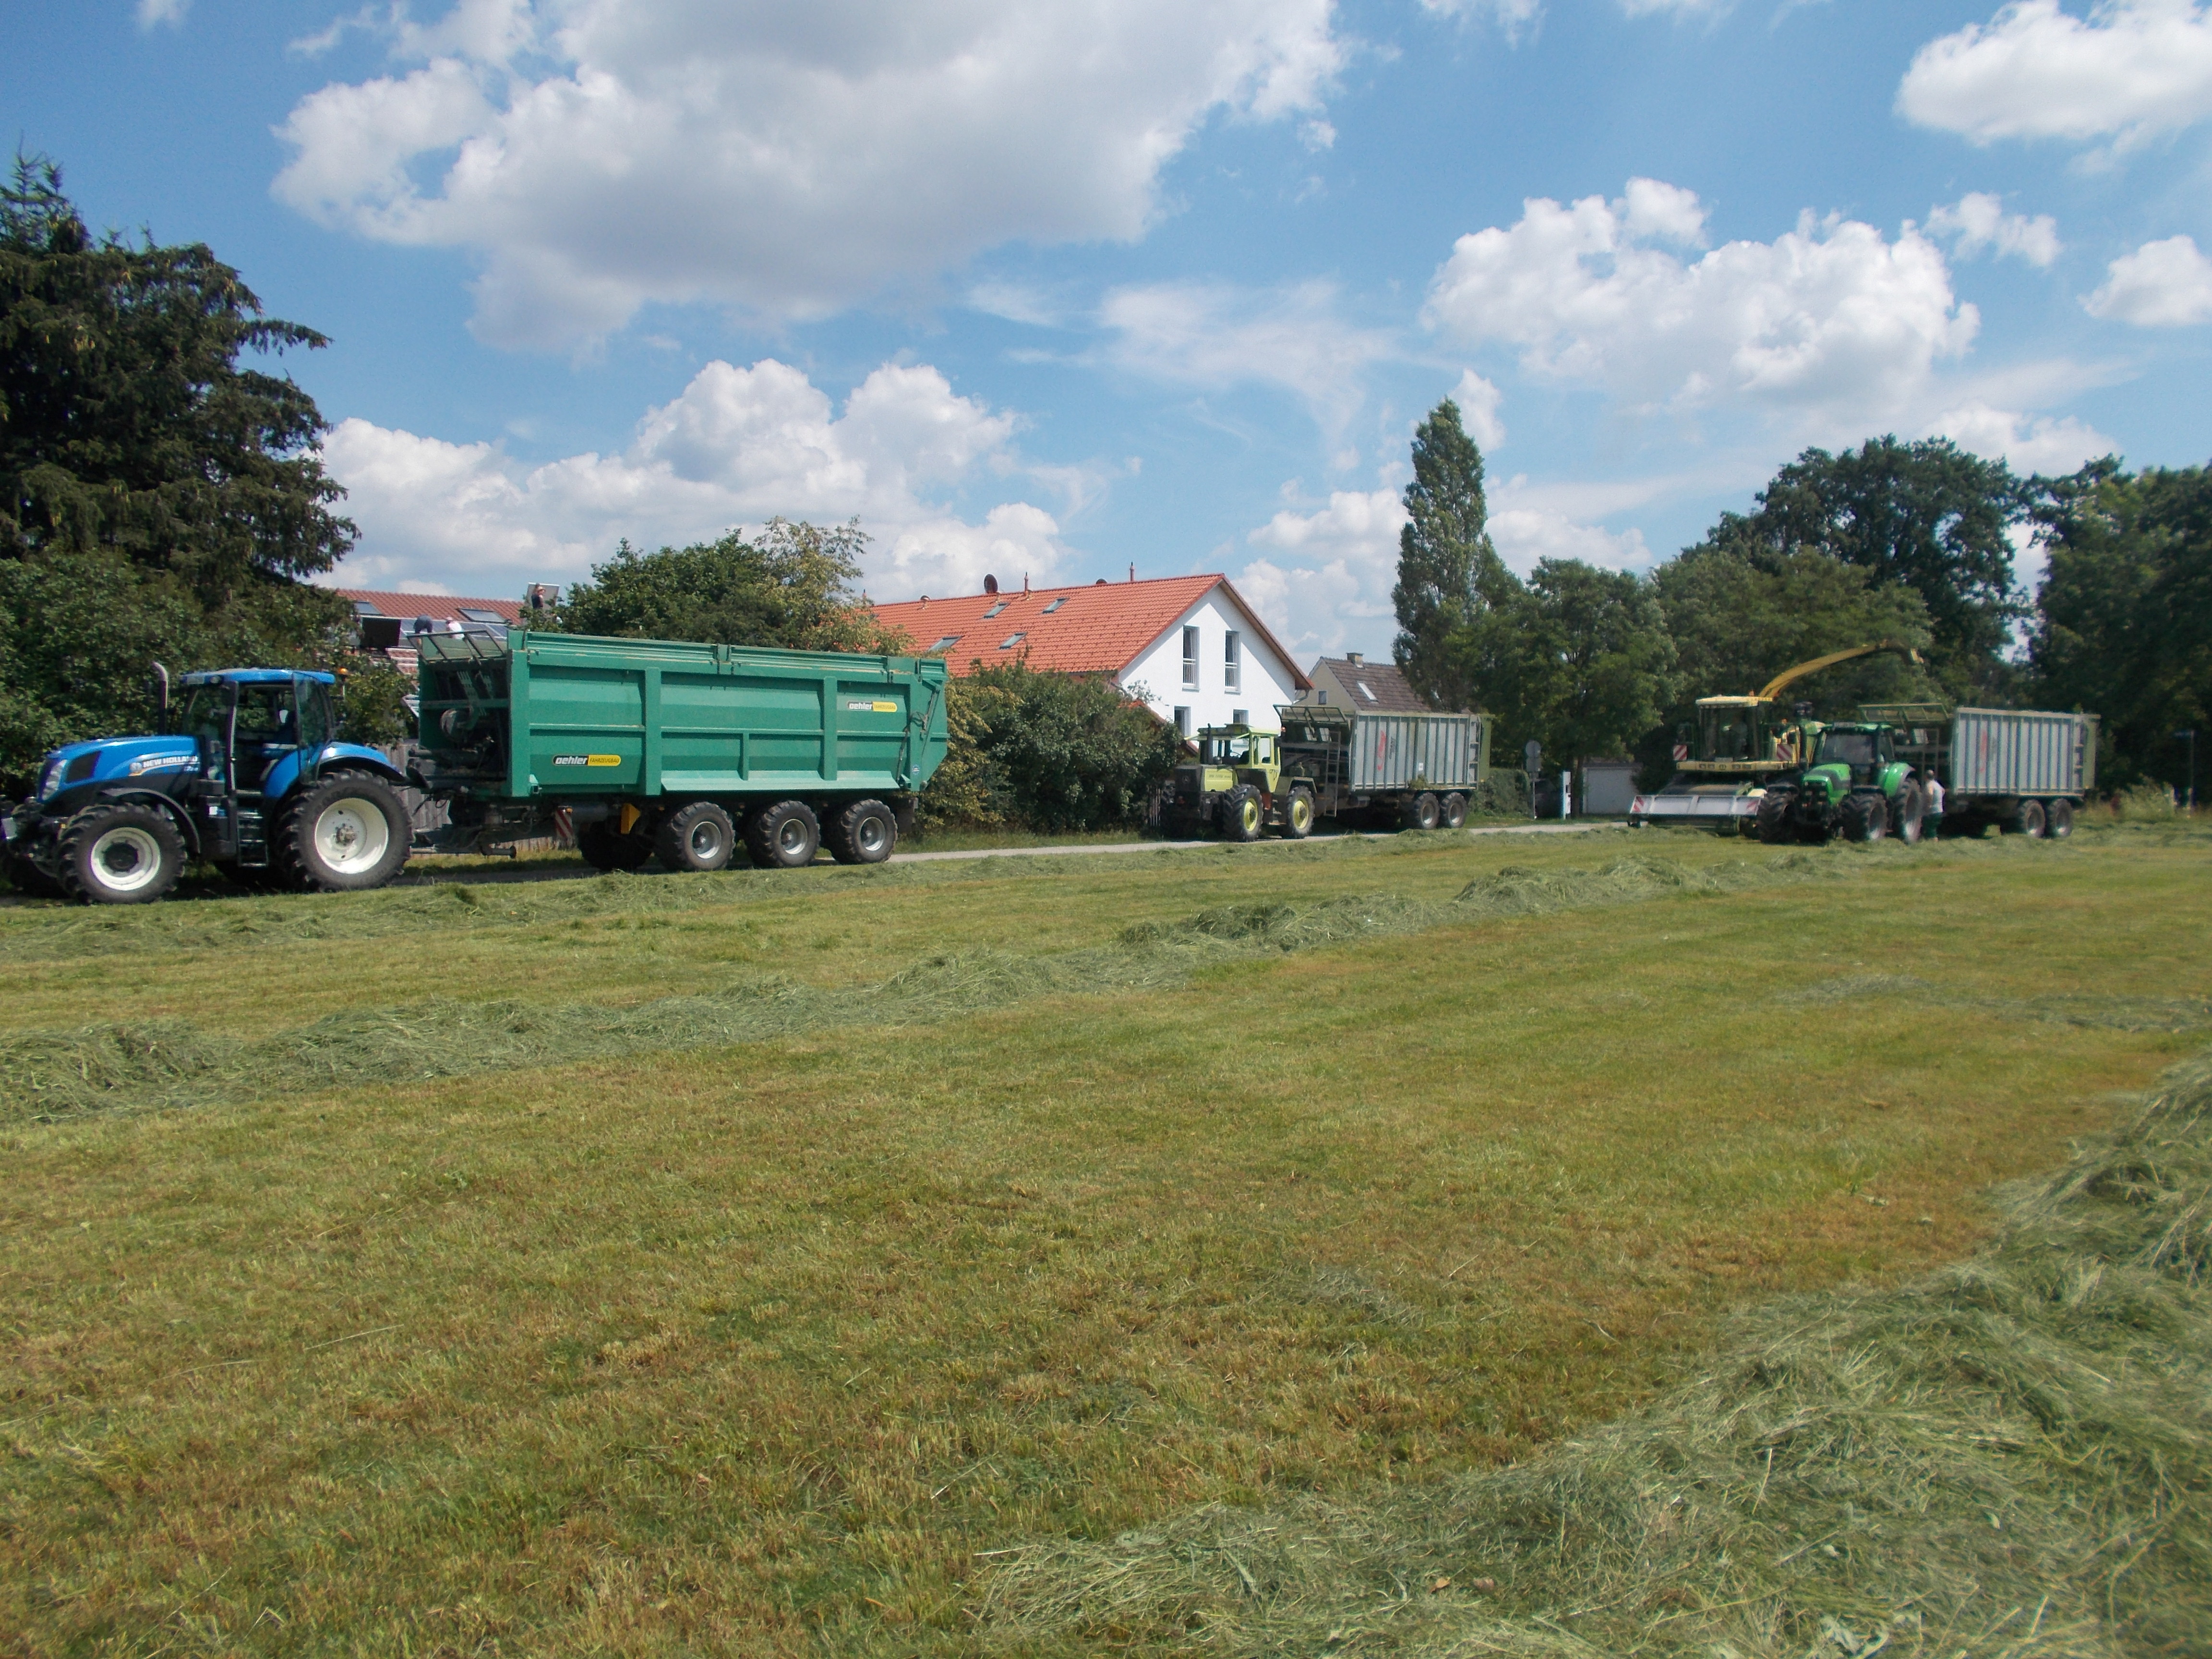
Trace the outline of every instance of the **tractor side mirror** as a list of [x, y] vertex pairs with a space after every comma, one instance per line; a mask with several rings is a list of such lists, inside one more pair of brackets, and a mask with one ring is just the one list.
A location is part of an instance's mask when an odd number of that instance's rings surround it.
[[155, 662], [152, 664], [150, 696], [157, 719], [157, 724], [166, 727], [170, 704], [170, 678], [168, 672], [162, 664]]

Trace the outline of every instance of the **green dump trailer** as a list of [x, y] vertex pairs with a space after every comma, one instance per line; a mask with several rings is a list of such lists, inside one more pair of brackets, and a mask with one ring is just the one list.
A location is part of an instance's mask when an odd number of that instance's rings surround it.
[[742, 852], [763, 868], [805, 866], [825, 846], [841, 862], [879, 863], [912, 824], [913, 800], [946, 754], [946, 665], [941, 658], [892, 657], [551, 634], [517, 629], [420, 637], [417, 783], [449, 808], [450, 823], [434, 834], [431, 850], [474, 849], [565, 832], [591, 864], [604, 870], [635, 869], [656, 858], [672, 870], [719, 870]]

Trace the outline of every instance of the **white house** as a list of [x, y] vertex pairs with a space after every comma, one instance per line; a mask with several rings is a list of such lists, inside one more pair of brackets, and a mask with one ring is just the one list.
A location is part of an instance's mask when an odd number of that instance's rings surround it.
[[957, 676], [1024, 657], [1032, 668], [1107, 675], [1186, 735], [1201, 727], [1239, 722], [1269, 730], [1280, 728], [1276, 706], [1295, 702], [1310, 683], [1224, 576], [1207, 574], [1006, 592], [988, 578], [985, 593], [874, 605], [878, 620], [904, 630], [921, 652], [944, 652]]

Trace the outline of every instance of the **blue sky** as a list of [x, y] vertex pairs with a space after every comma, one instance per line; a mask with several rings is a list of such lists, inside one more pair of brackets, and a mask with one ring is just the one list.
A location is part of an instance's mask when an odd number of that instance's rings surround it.
[[93, 223], [212, 245], [279, 314], [328, 333], [331, 349], [286, 360], [333, 423], [325, 452], [363, 533], [344, 580], [499, 595], [580, 574], [623, 537], [651, 546], [786, 516], [863, 520], [878, 598], [975, 590], [981, 581], [1226, 570], [1298, 650], [1383, 649], [1411, 427], [1440, 397], [1458, 395], [1489, 459], [1494, 535], [1519, 568], [1548, 554], [1640, 569], [1677, 551], [1805, 445], [1941, 433], [2026, 470], [2067, 470], [2109, 450], [2139, 465], [2199, 464], [2212, 452], [2212, 406], [2202, 393], [2212, 313], [2205, 125], [2212, 117], [2212, 15], [2190, 0], [818, 0], [805, 8], [695, 0], [5, 0], [4, 112], [25, 147], [52, 155]]

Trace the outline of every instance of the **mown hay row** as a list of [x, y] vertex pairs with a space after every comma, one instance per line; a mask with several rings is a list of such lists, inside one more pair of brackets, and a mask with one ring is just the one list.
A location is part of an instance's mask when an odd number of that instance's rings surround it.
[[1457, 922], [1803, 881], [1856, 867], [1846, 855], [1832, 852], [1693, 868], [1652, 857], [1621, 859], [1596, 870], [1504, 871], [1471, 883], [1452, 902], [1425, 902], [1389, 893], [1346, 896], [1303, 906], [1265, 902], [1215, 906], [1174, 924], [1136, 924], [1111, 945], [1033, 955], [986, 951], [927, 957], [872, 986], [821, 989], [781, 978], [750, 978], [712, 993], [617, 1006], [437, 999], [401, 1006], [354, 1010], [252, 1042], [201, 1032], [185, 1021], [100, 1025], [0, 1038], [0, 1118], [50, 1121], [93, 1113], [149, 1109], [346, 1086], [406, 1082], [694, 1047], [763, 1041], [825, 1028], [931, 1023], [1048, 996], [1116, 994], [1173, 987], [1212, 963], [1407, 934]]
[[1048, 1542], [992, 1559], [974, 1588], [988, 1648], [1008, 1652], [1109, 1644], [1121, 1651], [1223, 1655], [1681, 1655], [1766, 1659], [1909, 1655], [2071, 1659], [2212, 1650], [2212, 1050], [2174, 1071], [2131, 1122], [2047, 1180], [2000, 1194], [2008, 1221], [1996, 1243], [1972, 1261], [1892, 1291], [1786, 1300], [1752, 1316], [1713, 1370], [1646, 1412], [1516, 1468], [1379, 1494], [1255, 1513], [1213, 1508], [1103, 1544]]

